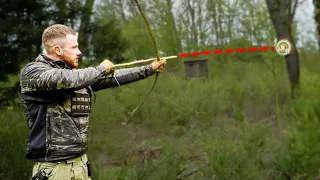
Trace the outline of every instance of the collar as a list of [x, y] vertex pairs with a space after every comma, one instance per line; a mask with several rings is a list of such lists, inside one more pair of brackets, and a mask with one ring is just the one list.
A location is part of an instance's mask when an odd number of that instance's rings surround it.
[[36, 59], [35, 61], [37, 62], [41, 62], [49, 64], [54, 67], [65, 69], [71, 69], [71, 68], [67, 66], [65, 62], [62, 60], [54, 60], [43, 54], [40, 54]]

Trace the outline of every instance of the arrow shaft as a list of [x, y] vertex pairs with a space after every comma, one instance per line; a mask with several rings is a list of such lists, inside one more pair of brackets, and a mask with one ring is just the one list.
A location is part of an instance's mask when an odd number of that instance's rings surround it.
[[[128, 66], [139, 64], [153, 61], [157, 60], [157, 58], [149, 58], [151, 59], [141, 60], [135, 61], [127, 63], [123, 63], [114, 65], [114, 68], [117, 69], [122, 68]], [[165, 60], [177, 58], [177, 56], [170, 56], [166, 57], [163, 57], [159, 59], [165, 59]]]

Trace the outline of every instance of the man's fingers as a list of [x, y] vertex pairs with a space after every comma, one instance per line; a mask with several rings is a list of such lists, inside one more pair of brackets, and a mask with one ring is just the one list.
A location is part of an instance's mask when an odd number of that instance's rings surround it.
[[114, 66], [112, 62], [108, 60], [105, 60], [100, 64], [105, 67], [107, 73], [112, 73], [114, 70]]
[[152, 64], [153, 70], [156, 72], [160, 72], [164, 67], [166, 63], [166, 60], [164, 59], [160, 59], [159, 61], [155, 60]]
[[163, 69], [166, 63], [166, 60], [162, 59], [164, 60], [160, 60], [159, 63], [160, 63], [159, 68], [160, 70]]
[[164, 59], [161, 60], [157, 62], [161, 65], [160, 66], [164, 65], [163, 66], [166, 64], [166, 60]]

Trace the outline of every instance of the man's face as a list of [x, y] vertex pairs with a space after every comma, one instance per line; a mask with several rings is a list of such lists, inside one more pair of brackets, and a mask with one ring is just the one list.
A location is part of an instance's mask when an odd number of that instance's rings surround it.
[[77, 36], [68, 34], [67, 33], [66, 38], [61, 47], [62, 51], [60, 56], [63, 61], [69, 66], [72, 68], [77, 68], [78, 66], [78, 59], [79, 59], [81, 55], [81, 51], [79, 50], [78, 45]]

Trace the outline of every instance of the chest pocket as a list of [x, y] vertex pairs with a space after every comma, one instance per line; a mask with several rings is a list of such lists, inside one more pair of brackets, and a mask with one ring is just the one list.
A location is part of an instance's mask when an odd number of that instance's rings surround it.
[[89, 115], [89, 114], [91, 111], [91, 94], [89, 89], [84, 88], [73, 92], [66, 96], [66, 97], [63, 102], [63, 106], [66, 112], [70, 114], [72, 116], [84, 116]]

